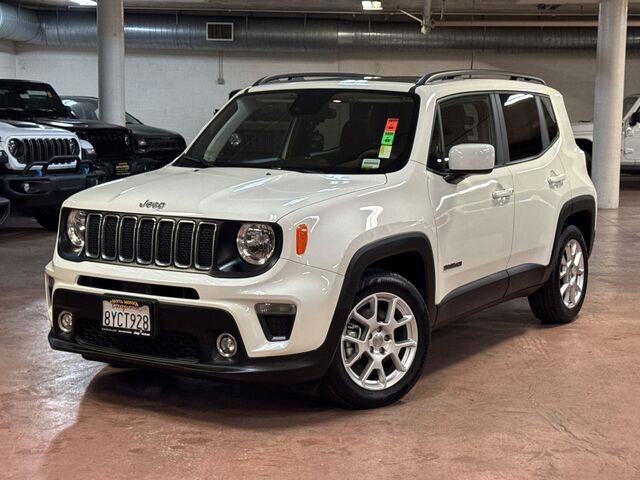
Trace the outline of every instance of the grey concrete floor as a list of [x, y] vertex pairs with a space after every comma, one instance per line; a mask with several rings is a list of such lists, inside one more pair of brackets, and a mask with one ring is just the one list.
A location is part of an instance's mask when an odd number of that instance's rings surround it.
[[580, 318], [571, 325], [550, 328], [539, 325], [524, 300], [516, 300], [458, 322], [435, 333], [428, 365], [419, 383], [402, 402], [388, 408], [359, 412], [345, 411], [288, 390], [228, 385], [136, 370], [118, 370], [68, 354], [53, 351], [48, 347], [42, 272], [52, 253], [55, 235], [42, 231], [29, 219], [15, 219], [0, 230], [0, 478], [33, 479], [94, 478], [208, 478], [342, 478], [426, 478], [469, 479], [575, 478], [624, 479], [640, 478], [640, 297], [638, 293], [640, 264], [640, 177], [625, 181], [619, 211], [601, 211], [587, 299]]

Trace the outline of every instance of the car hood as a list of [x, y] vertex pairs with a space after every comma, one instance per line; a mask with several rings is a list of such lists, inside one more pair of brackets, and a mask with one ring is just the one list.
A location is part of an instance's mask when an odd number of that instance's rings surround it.
[[5, 136], [14, 135], [18, 136], [26, 134], [59, 134], [67, 136], [72, 135], [67, 131], [62, 129], [44, 125], [40, 125], [32, 122], [16, 120], [0, 120], [0, 133]]
[[109, 130], [119, 129], [129, 131], [125, 127], [96, 120], [86, 120], [70, 118], [34, 118], [33, 121], [37, 123], [74, 131], [98, 130], [111, 129]]
[[181, 135], [175, 132], [147, 125], [135, 124], [128, 124], [127, 126], [136, 136], [145, 137], [157, 137], [166, 138], [181, 137]]
[[231, 220], [274, 222], [294, 210], [328, 199], [385, 184], [386, 176], [382, 174], [368, 175], [349, 175], [315, 174], [251, 168], [213, 168], [199, 169], [169, 166], [155, 171], [107, 183], [78, 193], [65, 202], [65, 207], [142, 214], [150, 214]]

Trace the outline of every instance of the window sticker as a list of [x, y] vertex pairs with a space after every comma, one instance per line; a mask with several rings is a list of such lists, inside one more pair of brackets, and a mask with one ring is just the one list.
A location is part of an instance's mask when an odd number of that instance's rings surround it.
[[388, 118], [385, 127], [382, 137], [381, 141], [381, 145], [378, 157], [385, 159], [390, 158], [393, 144], [399, 120], [398, 118]]
[[362, 160], [361, 169], [365, 170], [369, 170], [378, 169], [380, 166], [380, 159], [378, 158], [366, 158]]
[[382, 159], [386, 159], [390, 158], [392, 150], [392, 146], [388, 146], [382, 145], [380, 148], [378, 157]]

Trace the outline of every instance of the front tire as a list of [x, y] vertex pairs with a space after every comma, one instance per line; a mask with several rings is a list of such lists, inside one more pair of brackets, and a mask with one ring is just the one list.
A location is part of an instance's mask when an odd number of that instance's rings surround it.
[[395, 402], [407, 394], [419, 377], [425, 363], [430, 337], [430, 330], [425, 302], [417, 290], [409, 281], [397, 274], [381, 271], [377, 271], [366, 275], [362, 280], [351, 311], [346, 319], [334, 359], [322, 383], [323, 391], [330, 399], [347, 408], [360, 409], [381, 407]]
[[588, 276], [588, 251], [582, 233], [577, 227], [571, 225], [564, 229], [558, 242], [558, 248], [554, 255], [551, 275], [545, 284], [536, 292], [528, 297], [530, 307], [536, 317], [546, 324], [564, 324], [573, 321], [580, 312], [586, 295]]

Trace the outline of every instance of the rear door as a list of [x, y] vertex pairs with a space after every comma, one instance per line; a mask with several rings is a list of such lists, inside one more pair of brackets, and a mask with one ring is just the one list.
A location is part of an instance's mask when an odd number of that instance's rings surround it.
[[[460, 144], [477, 143], [492, 144], [496, 149], [498, 160], [502, 148], [499, 142], [495, 100], [490, 93], [478, 93], [444, 98], [438, 104], [434, 131], [432, 137], [428, 162], [428, 190], [431, 204], [435, 217], [438, 242], [438, 266], [439, 272], [436, 295], [439, 304], [447, 295], [455, 296], [465, 289], [453, 292], [461, 287], [474, 288], [479, 280], [493, 284], [497, 273], [501, 280], [511, 253], [514, 213], [512, 174], [508, 168], [498, 166], [491, 173], [470, 175], [454, 180], [448, 177], [448, 153], [452, 147]], [[488, 294], [496, 298], [482, 298], [488, 303], [503, 296], [506, 284], [504, 290], [492, 288]]]
[[560, 158], [560, 144], [561, 140], [551, 98], [547, 96], [523, 92], [499, 93], [500, 111], [505, 127], [507, 145], [508, 164], [513, 176], [515, 195], [515, 214], [513, 248], [508, 268], [521, 267], [546, 266], [549, 262], [557, 225], [558, 212], [564, 199], [570, 192], [570, 185]]

